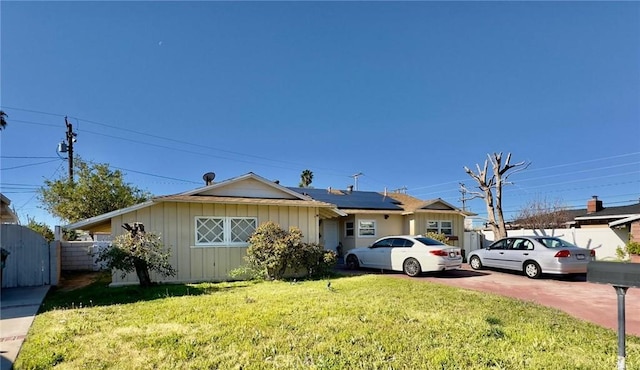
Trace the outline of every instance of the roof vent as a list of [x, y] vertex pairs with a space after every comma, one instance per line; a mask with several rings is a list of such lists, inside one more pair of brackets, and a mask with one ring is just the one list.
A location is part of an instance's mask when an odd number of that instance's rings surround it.
[[332, 187], [328, 187], [327, 190], [328, 193], [330, 194], [332, 191]]
[[215, 179], [215, 173], [213, 172], [208, 172], [203, 175], [203, 180], [204, 180], [206, 185], [208, 186], [212, 184], [213, 184], [213, 180]]
[[353, 191], [354, 187], [353, 185], [349, 185], [347, 188], [348, 193], [351, 194]]

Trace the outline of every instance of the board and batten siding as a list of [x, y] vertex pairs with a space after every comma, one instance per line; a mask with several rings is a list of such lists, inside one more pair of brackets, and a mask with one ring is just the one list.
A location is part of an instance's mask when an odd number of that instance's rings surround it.
[[[286, 231], [291, 227], [298, 227], [304, 235], [303, 241], [317, 243], [319, 239], [318, 218], [318, 209], [314, 207], [299, 207], [258, 205], [163, 202], [152, 206], [111, 218], [111, 226], [115, 236], [127, 232], [121, 226], [126, 223], [142, 222], [146, 231], [161, 235], [164, 246], [171, 249], [170, 261], [177, 273], [175, 277], [164, 277], [151, 271], [151, 279], [156, 282], [180, 282], [221, 281], [228, 280], [231, 271], [245, 264], [244, 258], [248, 247], [230, 246], [195, 246], [195, 217], [256, 217], [258, 226], [267, 221], [273, 221]], [[134, 284], [138, 283], [135, 273], [128, 274], [123, 280], [119, 271], [114, 271], [112, 278], [112, 285]]]
[[413, 224], [414, 229], [412, 233], [425, 235], [427, 232], [427, 221], [431, 220], [436, 221], [453, 221], [453, 235], [458, 237], [458, 240], [454, 240], [449, 243], [454, 246], [462, 247], [465, 229], [464, 222], [464, 217], [459, 214], [444, 212], [431, 212], [427, 213], [414, 213]]

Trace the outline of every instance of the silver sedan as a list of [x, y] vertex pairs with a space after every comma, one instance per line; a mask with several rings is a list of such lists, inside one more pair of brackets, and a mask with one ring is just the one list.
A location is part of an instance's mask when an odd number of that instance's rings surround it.
[[579, 247], [556, 237], [538, 236], [522, 236], [518, 237], [508, 237], [499, 240], [487, 247], [470, 252], [468, 258], [470, 266], [476, 270], [486, 267], [491, 267], [511, 270], [522, 271], [528, 278], [537, 278], [544, 274], [579, 274], [586, 273], [589, 261], [595, 260], [595, 250], [588, 249]]

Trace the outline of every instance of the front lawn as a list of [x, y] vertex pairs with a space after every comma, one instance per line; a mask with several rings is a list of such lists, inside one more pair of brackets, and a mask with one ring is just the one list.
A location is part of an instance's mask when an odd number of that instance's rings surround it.
[[[137, 287], [105, 288], [103, 282], [70, 292], [54, 292], [47, 297], [43, 311], [36, 318], [15, 365], [15, 369], [57, 368], [68, 369], [288, 369], [611, 369], [616, 367], [617, 339], [615, 332], [573, 318], [557, 310], [483, 293], [458, 289], [422, 281], [376, 275], [334, 278], [329, 289], [326, 281], [161, 285], [143, 290]], [[627, 369], [640, 368], [640, 338], [627, 338]]]

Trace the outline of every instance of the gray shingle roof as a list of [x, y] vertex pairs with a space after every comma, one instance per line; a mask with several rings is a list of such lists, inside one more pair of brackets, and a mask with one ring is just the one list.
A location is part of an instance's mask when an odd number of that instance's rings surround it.
[[600, 218], [610, 216], [614, 218], [619, 217], [623, 217], [631, 215], [640, 214], [640, 203], [630, 205], [611, 207], [605, 207], [601, 210], [597, 212], [587, 213], [587, 209], [575, 210], [572, 212], [576, 212], [574, 218]]

